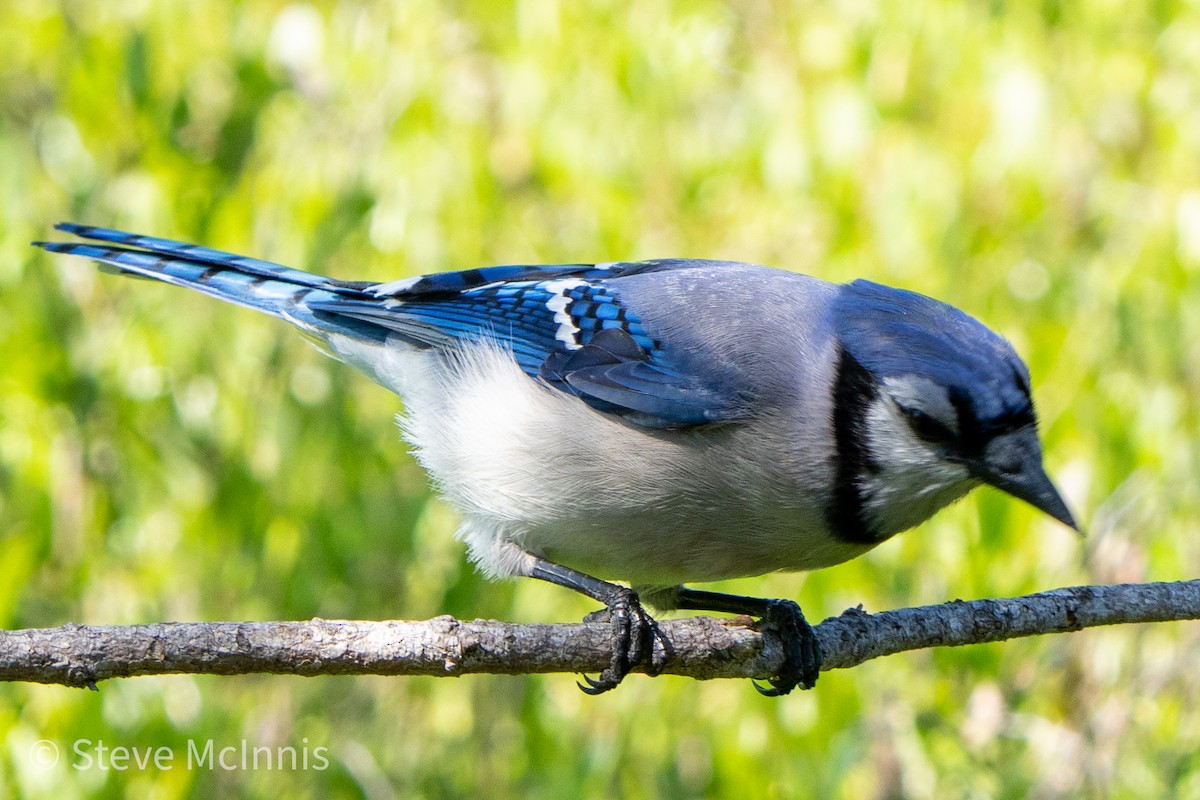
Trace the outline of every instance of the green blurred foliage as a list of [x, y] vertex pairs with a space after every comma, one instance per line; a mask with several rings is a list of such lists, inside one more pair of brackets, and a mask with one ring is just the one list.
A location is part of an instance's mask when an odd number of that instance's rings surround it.
[[[771, 263], [839, 281], [861, 276], [922, 291], [958, 305], [1008, 335], [1031, 364], [1051, 468], [1090, 530], [1085, 542], [998, 493], [983, 491], [858, 561], [813, 574], [731, 582], [735, 591], [796, 598], [817, 619], [860, 603], [871, 610], [1091, 583], [1189, 578], [1200, 561], [1200, 457], [1200, 10], [1195, 2], [657, 2], [267, 2], [220, 3], [3, 0], [0, 57], [0, 626], [17, 627], [180, 620], [428, 617], [439, 613], [533, 621], [576, 620], [593, 606], [549, 585], [484, 582], [465, 562], [452, 513], [437, 501], [391, 426], [397, 399], [308, 348], [282, 324], [169, 287], [120, 280], [26, 246], [62, 218], [196, 241], [342, 277], [380, 279], [487, 264], [694, 256]], [[634, 677], [613, 694], [587, 699], [567, 676], [443, 679], [166, 677], [110, 682], [98, 693], [25, 685], [0, 686], [0, 797], [831, 797], [1200, 797], [1200, 709], [1194, 665], [1200, 627], [1176, 623], [896, 656], [823, 677], [819, 689], [780, 700], [761, 699], [747, 683]], [[327, 749], [328, 770], [77, 770], [76, 740], [186, 753], [187, 743]], [[58, 765], [43, 770], [30, 750], [42, 739], [61, 748]]]

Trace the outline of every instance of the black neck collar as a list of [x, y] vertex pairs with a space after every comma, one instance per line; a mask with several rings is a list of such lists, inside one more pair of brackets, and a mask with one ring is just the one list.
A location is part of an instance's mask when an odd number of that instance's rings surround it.
[[833, 536], [846, 543], [872, 545], [881, 541], [872, 532], [864, 515], [864, 499], [862, 493], [862, 481], [865, 476], [877, 471], [877, 465], [868, 447], [867, 415], [869, 407], [880, 396], [875, 378], [840, 345], [833, 396], [833, 423], [836, 447], [834, 465], [835, 477], [832, 500], [825, 513]]

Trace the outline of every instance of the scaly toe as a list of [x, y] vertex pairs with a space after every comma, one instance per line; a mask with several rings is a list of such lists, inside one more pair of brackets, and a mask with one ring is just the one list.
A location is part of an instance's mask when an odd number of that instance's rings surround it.
[[[583, 676], [586, 686], [579, 684], [581, 690], [591, 695], [601, 694], [616, 687], [635, 665], [647, 660], [647, 672], [652, 675], [660, 673], [669, 656], [669, 645], [659, 630], [657, 624], [642, 607], [636, 593], [621, 586], [620, 591], [611, 598], [604, 613], [612, 624], [612, 656], [609, 667], [604, 670], [598, 678]], [[589, 615], [586, 621], [593, 621], [596, 615]]]
[[786, 600], [771, 601], [759, 627], [765, 633], [770, 631], [778, 637], [784, 649], [785, 659], [777, 675], [769, 680], [770, 690], [755, 682], [755, 688], [764, 696], [781, 696], [789, 693], [798, 686], [802, 689], [809, 689], [813, 687], [819, 675], [822, 659], [820, 647], [813, 630], [806, 620], [795, 602]]

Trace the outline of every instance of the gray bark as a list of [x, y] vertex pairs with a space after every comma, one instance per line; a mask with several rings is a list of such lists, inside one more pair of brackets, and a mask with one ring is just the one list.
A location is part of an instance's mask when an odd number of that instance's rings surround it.
[[[446, 616], [420, 621], [193, 622], [116, 626], [65, 625], [57, 628], [0, 631], [0, 679], [96, 688], [97, 682], [114, 678], [173, 673], [233, 675], [255, 673], [305, 675], [417, 675], [456, 676], [475, 673], [598, 673], [610, 663], [611, 628], [607, 623], [521, 624], [485, 620], [463, 621]], [[825, 656], [823, 670], [852, 667], [879, 656], [928, 647], [965, 645], [1114, 624], [1156, 622], [1200, 618], [1200, 579], [1173, 583], [1077, 587], [1012, 598], [963, 601], [870, 614], [855, 608], [821, 622], [815, 629]], [[783, 656], [775, 637], [759, 635], [748, 618], [693, 617], [659, 622], [673, 653], [663, 672], [699, 678], [766, 678], [776, 673]]]

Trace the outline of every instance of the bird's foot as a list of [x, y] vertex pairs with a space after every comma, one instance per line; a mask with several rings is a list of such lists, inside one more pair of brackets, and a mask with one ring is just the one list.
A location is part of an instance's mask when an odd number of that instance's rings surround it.
[[646, 662], [646, 673], [654, 677], [661, 672], [669, 657], [669, 644], [656, 622], [644, 609], [637, 594], [631, 589], [614, 585], [609, 596], [604, 599], [607, 608], [586, 616], [585, 622], [602, 621], [605, 617], [612, 624], [612, 656], [609, 666], [595, 679], [584, 674], [583, 679], [587, 685], [579, 684], [581, 690], [591, 695], [600, 694], [617, 687], [634, 666]]
[[797, 603], [789, 600], [768, 600], [765, 613], [761, 617], [756, 627], [764, 634], [773, 634], [780, 640], [784, 653], [784, 661], [777, 675], [768, 680], [769, 689], [755, 682], [755, 688], [764, 696], [781, 696], [789, 693], [798, 686], [802, 689], [811, 689], [817, 680], [822, 662], [822, 653], [813, 629], [805, 619]]
[[563, 565], [530, 554], [532, 562], [529, 574], [532, 577], [575, 590], [604, 604], [606, 609], [587, 616], [585, 622], [609, 621], [612, 627], [612, 654], [609, 666], [595, 679], [583, 676], [587, 685], [580, 684], [580, 688], [588, 694], [596, 695], [616, 687], [634, 666], [645, 663], [647, 673], [653, 676], [660, 673], [670, 657], [671, 647], [655, 620], [645, 611], [636, 592], [629, 588], [598, 579]]

